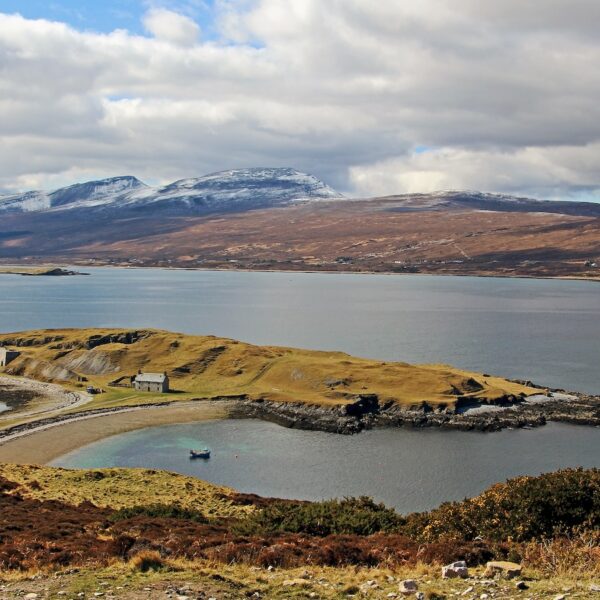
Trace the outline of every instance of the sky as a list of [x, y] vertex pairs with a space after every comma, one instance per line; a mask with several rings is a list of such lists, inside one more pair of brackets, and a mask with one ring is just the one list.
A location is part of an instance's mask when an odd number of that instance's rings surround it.
[[154, 185], [236, 167], [290, 166], [316, 175], [342, 192], [359, 197], [453, 189], [478, 190], [543, 198], [600, 201], [600, 3], [596, 0], [346, 0], [0, 0], [0, 193], [54, 188], [74, 182], [128, 174]]

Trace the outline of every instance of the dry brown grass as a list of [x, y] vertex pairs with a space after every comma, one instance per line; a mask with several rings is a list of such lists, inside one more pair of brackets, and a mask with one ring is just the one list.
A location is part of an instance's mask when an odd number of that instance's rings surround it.
[[[127, 330], [91, 329], [44, 330], [0, 335], [0, 342], [9, 345], [19, 344], [23, 354], [8, 366], [6, 373], [73, 385], [83, 376], [91, 383], [109, 391], [94, 400], [93, 406], [112, 406], [152, 401], [244, 395], [249, 397], [277, 401], [296, 401], [325, 405], [341, 405], [354, 401], [359, 394], [376, 394], [380, 401], [417, 406], [423, 403], [453, 405], [459, 395], [491, 402], [506, 395], [532, 394], [540, 391], [502, 379], [460, 370], [444, 365], [413, 365], [397, 362], [384, 362], [354, 357], [340, 352], [327, 352], [268, 346], [256, 346], [229, 339], [206, 336], [193, 336], [156, 330], [138, 331], [139, 339], [134, 343], [106, 343], [87, 350], [88, 342], [92, 336], [124, 335]], [[171, 376], [171, 387], [181, 393], [166, 395], [136, 393], [130, 389], [108, 387], [108, 383], [120, 377], [134, 375], [138, 370], [160, 372], [165, 371]]]
[[21, 485], [18, 492], [28, 498], [39, 500], [55, 500], [75, 505], [88, 501], [100, 507], [123, 508], [143, 504], [164, 503], [166, 498], [170, 503], [200, 511], [208, 517], [219, 517], [242, 516], [253, 510], [252, 506], [241, 506], [233, 502], [230, 497], [234, 492], [230, 488], [214, 485], [195, 478], [168, 472], [143, 469], [123, 469], [119, 468], [86, 470], [71, 470], [48, 467], [0, 464], [0, 476]]
[[130, 567], [135, 570], [145, 573], [149, 571], [160, 571], [169, 569], [169, 564], [166, 559], [161, 556], [159, 552], [150, 550], [145, 550], [137, 553], [129, 562]]

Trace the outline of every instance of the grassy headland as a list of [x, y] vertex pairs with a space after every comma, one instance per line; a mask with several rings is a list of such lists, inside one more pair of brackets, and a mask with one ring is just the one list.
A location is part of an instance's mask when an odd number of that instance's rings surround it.
[[[502, 378], [463, 371], [444, 365], [414, 365], [357, 358], [340, 352], [324, 352], [281, 347], [259, 346], [212, 336], [194, 336], [157, 330], [64, 329], [32, 331], [0, 335], [0, 344], [15, 348], [22, 353], [5, 370], [6, 374], [61, 384], [75, 389], [90, 385], [104, 389], [85, 409], [197, 398], [245, 397], [276, 402], [299, 402], [314, 405], [335, 407], [354, 403], [358, 397], [376, 396], [380, 404], [412, 406], [454, 407], [459, 399], [470, 399], [484, 403], [493, 403], [509, 396], [522, 397], [540, 391]], [[173, 392], [167, 395], [137, 392], [129, 387], [113, 387], [110, 382], [120, 381], [125, 385], [139, 370], [150, 372], [165, 372], [169, 375]]]

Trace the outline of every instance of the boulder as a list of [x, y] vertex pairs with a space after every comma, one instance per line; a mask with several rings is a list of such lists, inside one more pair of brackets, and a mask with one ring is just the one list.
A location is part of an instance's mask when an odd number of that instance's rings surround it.
[[527, 590], [529, 587], [525, 581], [518, 581], [515, 585], [516, 588], [520, 590]]
[[415, 580], [411, 579], [407, 579], [400, 582], [399, 587], [399, 592], [405, 595], [410, 595], [415, 594], [418, 590], [418, 586]]
[[282, 586], [287, 587], [296, 587], [294, 586], [302, 587], [310, 585], [310, 581], [304, 578], [293, 578], [295, 579], [284, 580], [282, 584]]
[[442, 568], [442, 578], [468, 578], [468, 571], [467, 566], [465, 561], [457, 561], [443, 567]]
[[492, 561], [487, 563], [484, 575], [486, 577], [493, 577], [497, 575], [508, 579], [512, 579], [520, 576], [522, 571], [521, 565], [512, 562], [504, 561]]

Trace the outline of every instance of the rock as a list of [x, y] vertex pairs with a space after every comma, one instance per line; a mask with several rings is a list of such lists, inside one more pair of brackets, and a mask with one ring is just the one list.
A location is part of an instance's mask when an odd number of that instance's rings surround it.
[[38, 598], [38, 594], [36, 593], [29, 593], [24, 596], [24, 599], [27, 600], [35, 600]]
[[495, 575], [499, 575], [509, 579], [515, 578], [521, 575], [522, 569], [521, 565], [512, 562], [504, 561], [492, 561], [487, 563], [484, 575], [486, 577], [494, 577]]
[[309, 585], [310, 582], [308, 580], [301, 578], [293, 578], [295, 579], [284, 580], [282, 584], [282, 586], [286, 587], [303, 586]]
[[567, 596], [564, 594], [559, 594], [554, 597], [554, 600], [566, 600]]
[[424, 592], [417, 592], [415, 596], [415, 600], [426, 600], [426, 597]]
[[522, 590], [527, 590], [529, 587], [525, 581], [517, 581], [515, 585], [517, 589]]
[[442, 567], [442, 578], [468, 578], [468, 570], [465, 561], [458, 561]]
[[418, 586], [415, 580], [411, 579], [403, 580], [399, 585], [399, 592], [405, 595], [411, 595], [417, 592]]
[[359, 588], [362, 593], [367, 594], [370, 590], [379, 589], [380, 586], [379, 586], [375, 580], [369, 580], [361, 584]]
[[600, 593], [600, 585], [596, 584], [590, 584], [589, 589], [589, 591], [593, 592]]

